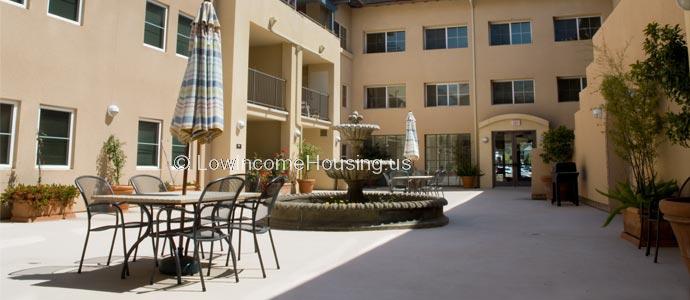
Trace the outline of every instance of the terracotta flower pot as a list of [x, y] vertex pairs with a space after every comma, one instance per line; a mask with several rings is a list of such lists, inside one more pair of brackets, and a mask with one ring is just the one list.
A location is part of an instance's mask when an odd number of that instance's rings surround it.
[[302, 180], [298, 180], [299, 190], [300, 193], [311, 193], [313, 190], [315, 182], [315, 179], [300, 179]]
[[73, 218], [76, 216], [73, 212], [73, 205], [71, 204], [64, 208], [61, 208], [57, 202], [52, 201], [45, 207], [38, 210], [34, 209], [29, 201], [19, 200], [14, 200], [12, 206], [11, 216], [11, 221], [16, 222], [30, 222]]
[[[642, 217], [640, 216], [638, 208], [631, 207], [626, 209], [622, 212], [623, 220], [623, 231], [621, 234], [621, 238], [630, 242], [636, 246], [639, 244], [643, 246], [647, 246], [647, 230], [650, 229], [646, 226], [642, 226]], [[677, 246], [677, 243], [670, 225], [665, 219], [660, 222], [659, 233], [659, 242], [661, 247], [673, 247]], [[656, 231], [652, 230], [649, 235], [652, 246], [655, 246], [656, 236]]]
[[[128, 185], [112, 185], [113, 192], [117, 195], [129, 195], [134, 193], [134, 190], [132, 186]], [[120, 205], [120, 209], [124, 212], [128, 211], [129, 205], [130, 204], [124, 203]], [[114, 207], [109, 210], [114, 211]]]
[[461, 176], [461, 179], [463, 188], [474, 188], [475, 186], [475, 176]]
[[688, 273], [690, 274], [690, 199], [684, 198], [685, 202], [673, 201], [668, 199], [660, 201], [660, 211], [664, 214], [664, 218], [670, 222], [674, 233], [678, 242], [681, 254], [687, 268]]

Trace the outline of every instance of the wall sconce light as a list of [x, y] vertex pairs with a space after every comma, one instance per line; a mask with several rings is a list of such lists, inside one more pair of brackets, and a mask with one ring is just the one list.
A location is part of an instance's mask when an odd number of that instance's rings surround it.
[[592, 114], [595, 119], [602, 119], [603, 117], [603, 108], [601, 107], [596, 107], [592, 108]]
[[275, 17], [271, 17], [269, 18], [269, 22], [268, 24], [269, 30], [272, 30], [274, 26], [277, 22], [277, 19]]
[[489, 142], [489, 137], [485, 137], [487, 136], [483, 137], [482, 138], [481, 140], [483, 144], [484, 142], [485, 144]]
[[677, 0], [679, 6], [685, 10], [690, 10], [690, 0]]
[[237, 121], [237, 122], [236, 126], [238, 130], [244, 129], [246, 126], [246, 122], [244, 120], [241, 120]]
[[302, 136], [302, 132], [298, 129], [297, 128], [294, 134], [295, 138], [300, 138]]
[[318, 49], [319, 54], [322, 54], [325, 50], [325, 46], [321, 45], [320, 45]]
[[341, 138], [342, 137], [338, 136], [336, 137], [335, 138], [336, 144], [339, 144], [341, 142]]
[[119, 113], [120, 109], [120, 108], [116, 105], [113, 104], [108, 106], [107, 111], [108, 116], [113, 117], [114, 117]]

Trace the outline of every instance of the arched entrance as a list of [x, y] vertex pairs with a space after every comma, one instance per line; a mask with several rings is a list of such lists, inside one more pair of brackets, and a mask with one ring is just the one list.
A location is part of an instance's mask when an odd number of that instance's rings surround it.
[[530, 186], [532, 179], [532, 150], [539, 146], [537, 140], [549, 127], [549, 122], [542, 118], [526, 114], [505, 114], [492, 117], [479, 122], [479, 166], [485, 176], [481, 177], [481, 187], [507, 186]]

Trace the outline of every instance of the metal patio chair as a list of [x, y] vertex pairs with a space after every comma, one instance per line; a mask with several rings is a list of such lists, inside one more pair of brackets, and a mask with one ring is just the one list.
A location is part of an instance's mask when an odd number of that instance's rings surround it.
[[395, 177], [401, 176], [405, 176], [409, 175], [404, 171], [400, 170], [391, 170], [390, 172], [384, 173], [384, 177], [386, 180], [387, 185], [389, 189], [390, 193], [399, 192], [406, 193], [408, 190], [408, 181], [396, 180]]

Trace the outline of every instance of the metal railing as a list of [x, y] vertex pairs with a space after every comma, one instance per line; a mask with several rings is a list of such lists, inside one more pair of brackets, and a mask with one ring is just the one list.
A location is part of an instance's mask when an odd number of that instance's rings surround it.
[[329, 120], [329, 95], [326, 93], [304, 87], [302, 89], [302, 115], [323, 120]]
[[299, 13], [326, 30], [340, 39], [340, 36], [333, 31], [332, 24], [324, 23], [320, 21], [314, 16], [308, 15], [303, 6], [308, 2], [304, 0], [279, 0], [290, 7]]
[[249, 69], [248, 88], [248, 102], [277, 109], [285, 110], [284, 98], [285, 94], [285, 80], [251, 68]]

